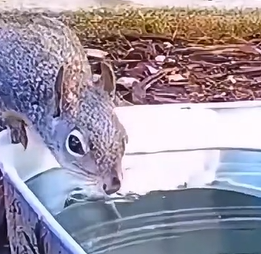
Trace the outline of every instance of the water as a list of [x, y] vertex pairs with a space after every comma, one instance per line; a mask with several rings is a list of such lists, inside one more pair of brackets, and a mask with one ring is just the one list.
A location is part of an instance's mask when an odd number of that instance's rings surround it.
[[[134, 201], [118, 200], [113, 207], [112, 203], [96, 202], [87, 202], [81, 201], [68, 207], [55, 217], [58, 221], [84, 249], [88, 253], [103, 254], [101, 253], [120, 254], [145, 253], [158, 254], [170, 254], [174, 252], [178, 254], [192, 254], [199, 253], [203, 254], [238, 253], [259, 253], [261, 246], [259, 238], [261, 231], [261, 175], [260, 171], [261, 165], [261, 151], [245, 150], [239, 149], [235, 150], [228, 149], [224, 150], [214, 150], [219, 153], [214, 167], [203, 170], [201, 176], [201, 185], [191, 189], [192, 181], [179, 189], [174, 183], [169, 191], [152, 191], [145, 194], [142, 192], [140, 197]], [[169, 175], [165, 176], [165, 181], [170, 189], [171, 183], [178, 182], [182, 185], [182, 172], [172, 171], [172, 177], [177, 178], [174, 182]], [[147, 170], [147, 180], [137, 179], [136, 185], [143, 184], [148, 186], [150, 182], [149, 178], [157, 179], [156, 175], [150, 174]], [[191, 173], [193, 169], [193, 152], [183, 152], [183, 155], [190, 164], [182, 164], [191, 166]], [[212, 181], [204, 177], [212, 170], [213, 177]], [[164, 175], [165, 168], [161, 168]], [[135, 189], [134, 182], [131, 187]], [[74, 217], [73, 221], [67, 219]], [[134, 178], [139, 176], [134, 173]], [[156, 186], [150, 186], [152, 190]], [[164, 189], [164, 184], [160, 187]], [[175, 168], [175, 162], [172, 167]], [[188, 171], [185, 167], [184, 171]]]
[[[261, 199], [231, 191], [207, 189], [186, 189], [174, 191], [159, 191], [148, 194], [133, 202], [117, 202], [116, 206], [122, 218], [118, 218], [110, 205], [102, 202], [90, 203], [83, 203], [70, 206], [55, 217], [58, 221], [88, 253], [130, 254], [135, 253], [170, 254], [174, 252], [180, 254], [199, 253], [203, 254], [218, 253], [258, 253], [261, 248], [261, 244], [258, 239], [261, 232]], [[67, 220], [73, 216], [74, 220]]]
[[[88, 253], [103, 254], [101, 253], [120, 254], [145, 253], [160, 254], [169, 254], [174, 252], [180, 254], [201, 253], [205, 254], [236, 253], [259, 253], [261, 246], [259, 239], [261, 231], [261, 175], [260, 171], [261, 165], [261, 151], [245, 150], [227, 150], [219, 150], [218, 159], [215, 163], [216, 167], [210, 167], [201, 174], [202, 185], [197, 188], [185, 187], [179, 189], [173, 183], [173, 189], [168, 191], [152, 191], [141, 196], [134, 201], [119, 200], [114, 203], [115, 207], [111, 203], [97, 202], [87, 202], [81, 201], [68, 207], [55, 217], [58, 221], [84, 249]], [[142, 181], [137, 179], [136, 184], [142, 184], [149, 185], [150, 179], [156, 176], [147, 172], [147, 179]], [[206, 181], [204, 175], [210, 168], [214, 176], [213, 181]], [[183, 152], [183, 156], [187, 156], [187, 160], [193, 168], [192, 152]], [[172, 171], [172, 177], [181, 180], [182, 172]], [[165, 176], [165, 182], [173, 182], [170, 175]], [[73, 217], [74, 221], [68, 220]], [[161, 168], [163, 173], [165, 168]]]
[[[261, 151], [239, 150], [229, 150], [225, 150], [201, 151], [190, 151], [167, 153], [159, 156], [147, 155], [148, 158], [128, 158], [133, 163], [129, 170], [127, 170], [124, 177], [123, 186], [119, 192], [123, 195], [130, 193], [135, 193], [142, 196], [152, 191], [163, 190], [175, 190], [186, 187], [191, 188], [195, 187], [200, 188], [216, 188], [236, 191], [258, 197], [261, 197]], [[71, 192], [77, 187], [84, 189], [86, 194], [93, 190], [88, 189], [84, 180], [73, 175], [67, 170], [63, 168], [53, 168], [35, 176], [26, 182], [29, 187], [52, 214], [56, 214], [62, 211], [65, 203]], [[170, 157], [171, 161], [166, 158]]]
[[225, 150], [221, 151], [220, 158], [216, 171], [215, 179], [213, 185], [235, 190], [260, 197], [261, 193], [261, 170], [260, 172], [261, 164], [261, 151], [254, 151], [232, 150]]

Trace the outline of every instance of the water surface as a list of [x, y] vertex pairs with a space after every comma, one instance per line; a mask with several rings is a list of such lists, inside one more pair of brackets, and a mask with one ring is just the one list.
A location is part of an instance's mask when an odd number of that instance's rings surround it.
[[[122, 202], [116, 203], [116, 207], [122, 218], [120, 220], [113, 210], [111, 205], [100, 202], [76, 204], [68, 207], [60, 214], [55, 217], [80, 245], [89, 253], [131, 254], [136, 253], [167, 254], [175, 253], [180, 254], [199, 253], [203, 254], [234, 253], [258, 253], [261, 248], [259, 238], [261, 231], [261, 199], [252, 196], [230, 191], [207, 189], [187, 189], [175, 191], [159, 191], [148, 194], [133, 202]], [[67, 218], [74, 217], [73, 221]]]
[[[206, 181], [202, 178], [202, 185], [192, 189], [188, 183], [182, 186], [172, 185], [172, 189], [163, 191], [153, 190], [140, 196], [135, 200], [129, 201], [122, 199], [112, 203], [79, 201], [69, 206], [62, 212], [56, 215], [57, 220], [88, 253], [132, 254], [136, 253], [169, 254], [173, 253], [182, 254], [199, 253], [203, 254], [238, 253], [259, 253], [261, 248], [259, 237], [261, 232], [261, 175], [260, 171], [261, 165], [261, 151], [233, 149], [214, 150], [219, 153], [214, 167], [210, 167], [202, 173], [202, 177], [212, 170], [214, 181]], [[173, 178], [179, 178], [176, 170], [173, 170], [172, 175], [165, 175], [165, 181], [170, 188]], [[187, 151], [183, 155], [191, 166], [191, 173], [193, 169], [193, 152]], [[147, 177], [157, 179], [155, 175], [147, 171]], [[135, 184], [141, 184], [138, 178]], [[76, 218], [72, 221], [67, 218]], [[174, 162], [171, 167], [176, 167]], [[148, 181], [142, 180], [147, 185]], [[133, 182], [132, 188], [135, 189]]]

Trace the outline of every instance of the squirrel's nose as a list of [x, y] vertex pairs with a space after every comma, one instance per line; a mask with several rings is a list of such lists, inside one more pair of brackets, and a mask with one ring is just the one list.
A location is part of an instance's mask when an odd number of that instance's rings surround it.
[[112, 176], [109, 181], [103, 184], [103, 188], [106, 194], [108, 195], [112, 194], [116, 192], [120, 189], [121, 185], [121, 182], [118, 176]]

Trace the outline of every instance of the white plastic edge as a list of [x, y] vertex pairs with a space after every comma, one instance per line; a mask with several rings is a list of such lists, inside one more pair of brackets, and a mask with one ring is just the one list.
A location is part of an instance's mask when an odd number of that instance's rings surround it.
[[[174, 109], [191, 108], [210, 109], [220, 109], [239, 108], [247, 108], [260, 107], [261, 105], [261, 100], [255, 100], [253, 101], [243, 101], [227, 102], [223, 102], [203, 103], [177, 103], [169, 104], [149, 105], [135, 105], [130, 107], [170, 107]], [[121, 108], [126, 108], [131, 106], [124, 106], [122, 107], [118, 107], [117, 106], [116, 111]]]
[[[126, 148], [126, 156], [131, 155], [135, 155], [141, 153], [152, 153], [160, 151], [171, 152], [208, 149], [250, 149], [261, 150], [261, 145], [260, 140], [254, 140], [253, 138], [241, 137], [238, 132], [234, 132], [233, 129], [236, 125], [244, 123], [245, 114], [237, 113], [237, 117], [234, 123], [221, 120], [220, 116], [223, 116], [224, 112], [217, 112], [223, 109], [234, 111], [232, 109], [261, 109], [261, 100], [259, 101], [248, 101], [236, 102], [214, 103], [184, 104], [140, 105], [116, 108], [115, 111], [122, 123], [125, 127], [129, 136], [129, 142]], [[194, 135], [191, 131], [191, 126], [200, 132], [200, 136]], [[186, 133], [185, 139], [175, 133]], [[212, 132], [210, 129], [216, 130], [216, 134], [214, 137]], [[230, 136], [226, 133], [226, 129], [230, 130]], [[176, 117], [181, 120], [176, 122]], [[161, 136], [154, 134], [161, 133]], [[248, 115], [253, 118], [253, 114]]]
[[8, 176], [9, 178], [19, 191], [22, 195], [25, 200], [29, 203], [32, 208], [37, 214], [39, 219], [43, 220], [57, 237], [62, 241], [66, 248], [67, 248], [74, 254], [86, 254], [86, 253], [77, 243], [63, 228], [54, 218], [41, 203], [20, 178], [17, 173], [15, 169], [9, 165], [4, 165], [1, 161], [0, 163], [0, 167], [4, 176]]

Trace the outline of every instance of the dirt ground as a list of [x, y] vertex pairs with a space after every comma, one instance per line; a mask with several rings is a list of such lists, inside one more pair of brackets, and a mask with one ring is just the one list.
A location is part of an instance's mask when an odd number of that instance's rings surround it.
[[[80, 0], [70, 1], [75, 7], [67, 5], [67, 0], [61, 0], [53, 4], [47, 1], [41, 2], [44, 7], [32, 0], [27, 1], [12, 1], [0, 2], [0, 9], [6, 7], [8, 14], [12, 8], [20, 9], [36, 6], [40, 8], [45, 8], [44, 13], [50, 15], [54, 15], [69, 25], [77, 34], [86, 50], [101, 50], [107, 61], [111, 62], [116, 77], [117, 93], [121, 105], [138, 104], [151, 104], [189, 102], [219, 102], [261, 99], [261, 9], [242, 9], [227, 10], [215, 8], [206, 9], [182, 8], [141, 8], [131, 4], [134, 3], [149, 6], [146, 0], [139, 1], [125, 2], [126, 6], [132, 5], [133, 8], [126, 8], [121, 5], [124, 1], [114, 0], [107, 0], [106, 5], [119, 7], [115, 8], [106, 7], [96, 10], [76, 11], [65, 11], [58, 13], [56, 7], [63, 5], [64, 9], [84, 8], [83, 4], [90, 5], [93, 3]], [[189, 1], [175, 2], [176, 6], [187, 4], [192, 6], [196, 3], [203, 6], [214, 6], [219, 7], [224, 1]], [[94, 74], [100, 74], [100, 58], [93, 55], [89, 57]], [[226, 7], [251, 6], [247, 2], [230, 1]], [[105, 6], [105, 0], [94, 0], [93, 6]], [[259, 6], [261, 1], [255, 0], [250, 3]]]
[[[101, 13], [97, 11], [90, 18], [87, 13], [81, 13], [82, 17], [70, 18], [69, 24], [77, 33], [86, 49], [97, 49], [107, 52], [106, 58], [112, 63], [116, 77], [117, 91], [120, 98], [125, 102], [135, 104], [152, 104], [190, 102], [196, 103], [201, 102], [218, 102], [252, 100], [257, 100], [261, 98], [261, 10], [251, 11], [212, 11], [189, 9], [156, 9], [158, 10], [110, 11]], [[89, 57], [94, 73], [100, 74], [99, 58]], [[88, 24], [88, 28], [81, 28]]]
[[[128, 36], [128, 40], [120, 42], [122, 48], [125, 48], [125, 52], [117, 50], [108, 50], [110, 59], [112, 60], [117, 79], [117, 88], [118, 92], [123, 99], [134, 104], [153, 104], [187, 102], [218, 102], [248, 100], [255, 100], [261, 98], [261, 50], [260, 46], [261, 40], [253, 40], [246, 43], [200, 46], [184, 41], [173, 41], [167, 38], [153, 35], [149, 37], [143, 36], [136, 37], [132, 36]], [[99, 73], [99, 64], [94, 58], [91, 62], [94, 72]]]

